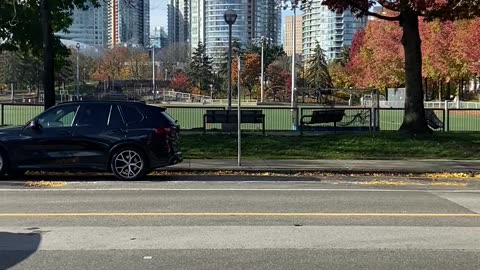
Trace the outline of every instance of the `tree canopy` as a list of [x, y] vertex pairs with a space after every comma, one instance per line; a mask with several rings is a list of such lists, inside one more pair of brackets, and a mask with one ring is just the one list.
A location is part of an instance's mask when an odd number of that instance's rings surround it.
[[212, 66], [212, 62], [210, 58], [206, 52], [206, 46], [202, 43], [200, 41], [196, 49], [192, 54], [192, 57], [187, 73], [193, 86], [205, 92], [209, 92], [209, 86], [212, 82], [213, 75], [212, 70], [213, 70]]
[[[401, 41], [405, 57], [405, 82], [406, 88], [405, 111], [403, 122], [400, 130], [410, 133], [429, 133], [431, 132], [426, 123], [423, 99], [422, 72], [422, 61], [421, 42], [419, 28], [419, 17], [424, 17], [425, 20], [432, 20], [437, 19], [445, 21], [476, 17], [480, 15], [480, 1], [476, 0], [405, 0], [380, 0], [376, 1], [370, 0], [323, 0], [322, 4], [326, 5], [332, 10], [338, 12], [343, 12], [348, 9], [354, 14], [358, 16], [372, 16], [381, 19], [383, 23], [396, 22], [400, 24], [402, 32]], [[380, 14], [370, 11], [370, 8], [377, 4], [382, 6], [386, 9], [392, 11], [390, 14]]]

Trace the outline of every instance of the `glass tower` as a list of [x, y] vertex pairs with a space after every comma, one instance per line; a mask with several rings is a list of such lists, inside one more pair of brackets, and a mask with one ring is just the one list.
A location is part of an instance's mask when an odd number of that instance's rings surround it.
[[312, 55], [317, 42], [325, 52], [327, 60], [330, 61], [339, 57], [343, 47], [351, 45], [353, 37], [356, 31], [366, 26], [367, 18], [356, 18], [349, 10], [342, 13], [333, 12], [328, 9], [328, 7], [321, 5], [322, 0], [314, 0], [310, 9], [305, 11], [303, 15], [303, 28], [302, 45], [304, 58], [307, 59]]
[[56, 36], [58, 36], [62, 39], [71, 40], [93, 46], [100, 47], [105, 47], [107, 44], [107, 32], [105, 20], [106, 14], [106, 10], [104, 7], [94, 8], [92, 5], [88, 10], [74, 9], [72, 17], [73, 21], [72, 25], [68, 29], [68, 33], [60, 32], [56, 33]]
[[200, 41], [206, 45], [207, 53], [212, 59], [215, 66], [217, 67], [226, 60], [228, 48], [228, 26], [224, 19], [225, 10], [232, 9], [237, 13], [237, 19], [235, 23], [232, 27], [232, 40], [246, 46], [252, 39], [264, 36], [272, 39], [273, 44], [279, 44], [281, 36], [281, 10], [275, 8], [275, 0], [191, 0], [191, 15], [190, 19], [191, 23], [191, 47], [193, 52]]

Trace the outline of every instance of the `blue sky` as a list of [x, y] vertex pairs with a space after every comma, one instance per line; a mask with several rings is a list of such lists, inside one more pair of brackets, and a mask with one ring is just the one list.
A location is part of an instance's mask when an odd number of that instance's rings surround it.
[[[151, 28], [152, 28], [156, 26], [161, 26], [165, 27], [165, 31], [167, 28], [167, 0], [150, 0], [150, 20]], [[284, 16], [292, 13], [290, 11], [286, 11], [286, 12], [284, 12]]]
[[150, 0], [150, 19], [151, 29], [155, 26], [162, 26], [166, 28], [167, 28], [167, 0]]

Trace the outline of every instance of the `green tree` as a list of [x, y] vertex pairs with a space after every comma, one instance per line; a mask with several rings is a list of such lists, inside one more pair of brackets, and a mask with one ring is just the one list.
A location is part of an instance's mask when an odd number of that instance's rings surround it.
[[[281, 57], [286, 55], [285, 51], [284, 51], [282, 46], [278, 46], [268, 42], [265, 42], [264, 47], [264, 63], [265, 67], [267, 67], [272, 63]], [[244, 51], [245, 53], [252, 54], [256, 54], [261, 55], [261, 44], [258, 44], [258, 42], [252, 42], [247, 45], [247, 46]]]
[[212, 64], [211, 60], [207, 54], [205, 45], [200, 42], [199, 43], [196, 49], [192, 54], [192, 60], [188, 68], [187, 72], [189, 79], [193, 85], [195, 87], [206, 93], [210, 91], [209, 86], [211, 84], [213, 76], [212, 71]]
[[[219, 75], [224, 77], [226, 82], [226, 79], [228, 71], [228, 49], [226, 49], [223, 55], [222, 59], [223, 59], [221, 63], [219, 65]], [[232, 62], [235, 55], [239, 54], [243, 54], [245, 51], [245, 49], [242, 43], [236, 38], [232, 38]]]
[[305, 79], [308, 86], [312, 88], [332, 88], [333, 86], [331, 77], [329, 73], [328, 66], [323, 49], [322, 49], [318, 43], [317, 44], [314, 50], [314, 54], [307, 62], [307, 68], [305, 74]]
[[333, 61], [337, 64], [339, 64], [344, 67], [349, 63], [350, 57], [350, 46], [344, 46], [342, 49], [338, 58]]
[[43, 87], [45, 95], [45, 108], [49, 108], [55, 104], [55, 96], [54, 87], [55, 77], [54, 73], [61, 68], [54, 69], [56, 65], [66, 64], [65, 58], [69, 55], [68, 49], [61, 43], [59, 38], [54, 36], [54, 32], [66, 31], [72, 22], [71, 14], [74, 8], [86, 9], [90, 6], [97, 7], [102, 0], [26, 0], [22, 1], [0, 1], [0, 41], [0, 51], [4, 50], [19, 51], [23, 53], [30, 53], [34, 56], [43, 59]]

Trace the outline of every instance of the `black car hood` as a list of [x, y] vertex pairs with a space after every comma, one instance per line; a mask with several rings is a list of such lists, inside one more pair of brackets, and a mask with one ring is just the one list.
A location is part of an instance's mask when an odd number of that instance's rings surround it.
[[6, 136], [17, 134], [21, 131], [23, 130], [23, 126], [17, 126], [13, 127], [6, 127], [0, 128], [0, 138], [2, 138]]

